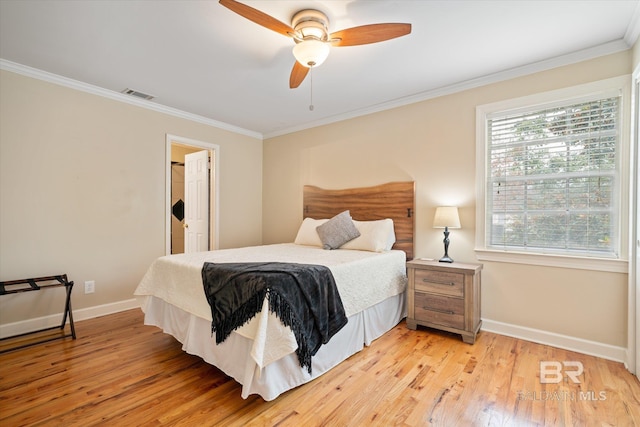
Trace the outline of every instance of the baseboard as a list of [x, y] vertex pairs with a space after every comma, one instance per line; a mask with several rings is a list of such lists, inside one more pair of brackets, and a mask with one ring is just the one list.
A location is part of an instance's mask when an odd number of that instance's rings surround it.
[[[627, 349], [606, 344], [521, 326], [509, 324], [488, 319], [482, 319], [482, 330], [503, 335], [590, 355], [627, 364]], [[8, 324], [0, 325], [0, 339], [44, 328], [58, 326], [62, 318], [62, 313]], [[140, 307], [137, 299], [126, 300], [72, 311], [75, 322], [98, 317]]]
[[541, 330], [509, 324], [482, 318], [482, 330], [542, 344], [590, 355], [622, 363], [626, 365], [627, 357], [627, 349], [623, 347], [619, 347], [569, 336], [563, 335]]
[[625, 361], [624, 363], [626, 368], [633, 374], [640, 379], [640, 372], [638, 371], [639, 367], [636, 363], [635, 358], [635, 353], [630, 350], [632, 349], [627, 349], [626, 353], [625, 354]]
[[[51, 327], [59, 326], [62, 320], [63, 313], [61, 313], [17, 322], [0, 325], [0, 338], [5, 338], [38, 330]], [[75, 310], [73, 310], [73, 317], [75, 322], [102, 316], [140, 307], [139, 302], [135, 299], [122, 301], [96, 306]]]

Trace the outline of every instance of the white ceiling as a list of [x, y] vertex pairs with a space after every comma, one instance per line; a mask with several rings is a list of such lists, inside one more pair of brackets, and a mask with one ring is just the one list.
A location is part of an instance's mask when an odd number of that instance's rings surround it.
[[411, 22], [411, 35], [371, 45], [333, 48], [326, 62], [313, 71], [313, 111], [309, 110], [311, 87], [309, 75], [298, 89], [289, 89], [288, 81], [293, 62], [291, 39], [262, 27], [226, 9], [215, 0], [204, 1], [0, 0], [0, 56], [4, 65], [16, 63], [116, 92], [129, 88], [157, 96], [151, 102], [227, 124], [253, 134], [268, 137], [427, 98], [463, 87], [627, 49], [635, 42], [640, 31], [640, 0], [558, 0], [538, 1], [516, 0], [459, 0], [429, 1], [425, 0], [267, 1], [247, 0], [243, 2], [288, 24], [295, 11], [308, 8], [320, 9], [330, 18], [330, 31], [379, 22]]

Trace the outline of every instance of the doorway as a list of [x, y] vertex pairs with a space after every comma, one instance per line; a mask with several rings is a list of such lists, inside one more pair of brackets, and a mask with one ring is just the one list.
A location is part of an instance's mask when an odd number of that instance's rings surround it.
[[208, 186], [208, 201], [206, 209], [208, 213], [205, 217], [207, 231], [205, 244], [200, 246], [212, 250], [218, 248], [218, 179], [219, 147], [215, 144], [172, 135], [166, 135], [166, 209], [165, 254], [184, 253], [185, 249], [184, 241], [185, 237], [184, 226], [185, 207], [187, 202], [184, 190], [185, 182], [185, 156], [192, 153], [201, 152], [209, 157], [210, 173], [206, 182]]

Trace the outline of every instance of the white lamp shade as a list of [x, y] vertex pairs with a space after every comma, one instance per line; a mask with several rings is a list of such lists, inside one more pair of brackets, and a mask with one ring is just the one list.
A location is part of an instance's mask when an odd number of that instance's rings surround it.
[[318, 40], [312, 39], [308, 40], [305, 40], [295, 45], [293, 49], [293, 54], [297, 61], [302, 65], [309, 68], [319, 66], [325, 61], [328, 56], [330, 48], [328, 44]]
[[461, 226], [457, 207], [437, 207], [433, 223], [433, 228], [461, 228]]

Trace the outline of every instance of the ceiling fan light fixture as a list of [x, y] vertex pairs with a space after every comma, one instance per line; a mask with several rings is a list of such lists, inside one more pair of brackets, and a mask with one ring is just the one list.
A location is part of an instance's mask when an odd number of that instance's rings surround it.
[[322, 64], [328, 56], [330, 49], [330, 45], [338, 47], [355, 46], [380, 42], [411, 34], [411, 23], [385, 23], [371, 24], [348, 28], [335, 32], [329, 33], [329, 20], [326, 14], [321, 11], [313, 9], [306, 9], [296, 12], [292, 18], [290, 26], [259, 10], [235, 0], [219, 0], [220, 4], [241, 16], [263, 27], [293, 39], [296, 44], [293, 49], [293, 54], [296, 60], [289, 77], [289, 87], [293, 89], [299, 86], [312, 69]]
[[330, 48], [328, 44], [316, 39], [308, 39], [296, 44], [293, 49], [293, 54], [296, 60], [302, 65], [308, 68], [316, 67], [320, 65], [325, 61], [329, 54]]

